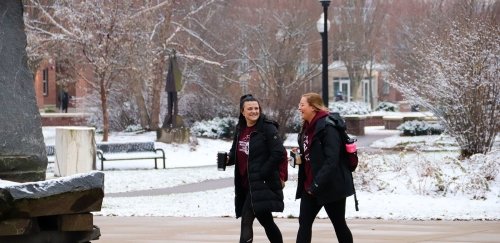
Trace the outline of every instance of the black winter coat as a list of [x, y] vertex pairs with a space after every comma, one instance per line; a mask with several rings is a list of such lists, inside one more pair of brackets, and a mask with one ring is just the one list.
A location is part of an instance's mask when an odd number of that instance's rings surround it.
[[284, 153], [284, 149], [282, 141], [278, 135], [277, 124], [266, 119], [261, 115], [256, 124], [256, 129], [250, 136], [247, 174], [249, 183], [249, 192], [245, 191], [242, 186], [236, 154], [239, 135], [239, 129], [235, 134], [232, 146], [230, 151], [228, 165], [235, 165], [235, 177], [234, 181], [235, 187], [235, 209], [236, 217], [239, 218], [242, 213], [242, 208], [245, 200], [245, 196], [249, 193], [254, 212], [258, 214], [262, 212], [282, 212], [284, 208], [283, 193], [279, 175], [279, 164], [283, 159]]
[[[310, 189], [313, 194], [321, 205], [323, 205], [350, 196], [354, 194], [354, 189], [351, 172], [347, 169], [347, 159], [345, 147], [338, 131], [332, 124], [326, 122], [326, 117], [318, 120], [316, 124], [310, 151], [311, 164], [313, 173], [313, 184]], [[304, 188], [304, 183], [305, 171], [303, 163], [299, 167], [298, 183], [296, 195], [297, 199], [301, 198]], [[302, 155], [301, 159], [305, 162], [303, 155], [304, 150], [302, 141], [304, 133], [300, 133], [298, 139], [299, 146]]]

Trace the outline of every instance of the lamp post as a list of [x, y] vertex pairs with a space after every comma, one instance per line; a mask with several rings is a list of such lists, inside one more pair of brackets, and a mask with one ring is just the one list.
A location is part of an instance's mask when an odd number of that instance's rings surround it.
[[327, 11], [330, 4], [331, 0], [319, 0], [323, 7], [323, 12], [320, 18], [317, 22], [317, 28], [322, 38], [322, 98], [325, 106], [328, 107], [329, 100], [328, 89], [328, 52], [327, 54], [328, 46], [328, 31], [330, 27], [330, 23], [327, 17]]

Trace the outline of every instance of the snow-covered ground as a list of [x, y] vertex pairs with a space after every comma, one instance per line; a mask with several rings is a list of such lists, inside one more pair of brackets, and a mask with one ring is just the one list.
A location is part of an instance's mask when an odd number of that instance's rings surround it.
[[[477, 156], [468, 164], [462, 164], [456, 159], [458, 155], [457, 148], [452, 139], [444, 136], [400, 137], [389, 130], [387, 138], [374, 142], [371, 147], [382, 148], [389, 148], [411, 143], [413, 150], [372, 154], [362, 154], [360, 167], [354, 174], [360, 211], [355, 211], [353, 197], [348, 198], [346, 214], [348, 218], [414, 219], [423, 220], [433, 219], [454, 220], [500, 220], [500, 179], [499, 170], [500, 150], [497, 146], [495, 151], [486, 156]], [[234, 169], [230, 167], [225, 171], [217, 171], [215, 164], [217, 151], [227, 151], [230, 147], [230, 141], [198, 138], [198, 144], [195, 150], [188, 145], [169, 145], [155, 142], [155, 146], [165, 149], [167, 160], [167, 169], [152, 170], [154, 162], [146, 160], [105, 162], [105, 192], [109, 193], [164, 188], [204, 181], [209, 179], [232, 178]], [[105, 197], [102, 210], [95, 215], [141, 216], [190, 216], [207, 217], [234, 216], [233, 187], [219, 189], [187, 193], [143, 197]], [[292, 179], [287, 182], [284, 190], [285, 198], [285, 212], [274, 214], [279, 217], [298, 216], [300, 200], [295, 200], [296, 181]], [[140, 134], [128, 133], [112, 133], [109, 138], [110, 142], [145, 141], [154, 141], [156, 137], [154, 131]], [[487, 182], [489, 190], [476, 186], [475, 176], [481, 173], [491, 173], [495, 180]], [[43, 131], [46, 144], [54, 144], [55, 128], [44, 127]], [[293, 147], [296, 143], [296, 136], [291, 135], [284, 144]], [[378, 134], [383, 133], [380, 129], [367, 129], [366, 134]], [[289, 167], [290, 178], [295, 178], [298, 169]], [[53, 177], [53, 163], [48, 172], [48, 178]], [[326, 218], [326, 213], [322, 210], [318, 216]], [[102, 139], [97, 135], [97, 143]], [[481, 167], [482, 163], [489, 168]]]

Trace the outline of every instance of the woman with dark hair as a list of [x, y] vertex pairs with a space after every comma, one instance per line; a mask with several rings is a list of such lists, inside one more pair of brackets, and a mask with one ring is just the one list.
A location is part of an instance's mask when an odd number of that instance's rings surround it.
[[303, 119], [303, 125], [298, 137], [298, 141], [300, 152], [301, 163], [299, 167], [298, 182], [296, 198], [300, 199], [299, 228], [296, 243], [311, 243], [312, 225], [321, 208], [324, 208], [333, 225], [337, 238], [340, 243], [353, 243], [352, 234], [345, 221], [345, 209], [346, 197], [350, 196], [354, 194], [354, 189], [352, 181], [352, 176], [346, 165], [347, 161], [341, 161], [345, 156], [341, 156], [342, 153], [346, 153], [345, 148], [342, 144], [341, 137], [337, 129], [326, 120], [329, 114], [320, 95], [316, 93], [307, 93], [302, 96], [298, 107]]
[[251, 95], [243, 95], [240, 100], [240, 113], [236, 131], [230, 152], [227, 165], [235, 165], [235, 210], [237, 218], [241, 217], [241, 223], [240, 242], [253, 242], [253, 222], [256, 217], [260, 224], [264, 227], [267, 237], [271, 243], [282, 243], [283, 241], [281, 232], [273, 220], [272, 212], [282, 212], [284, 208], [282, 185], [279, 172], [279, 164], [283, 160], [284, 152], [283, 142], [278, 135], [278, 124], [265, 118], [261, 113], [261, 107], [259, 102]]

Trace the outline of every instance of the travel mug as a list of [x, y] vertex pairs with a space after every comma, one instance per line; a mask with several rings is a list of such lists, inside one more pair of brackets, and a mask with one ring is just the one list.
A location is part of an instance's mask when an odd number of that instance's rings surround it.
[[225, 171], [226, 167], [227, 156], [227, 152], [221, 151], [220, 150], [217, 154], [217, 167], [219, 171]]

